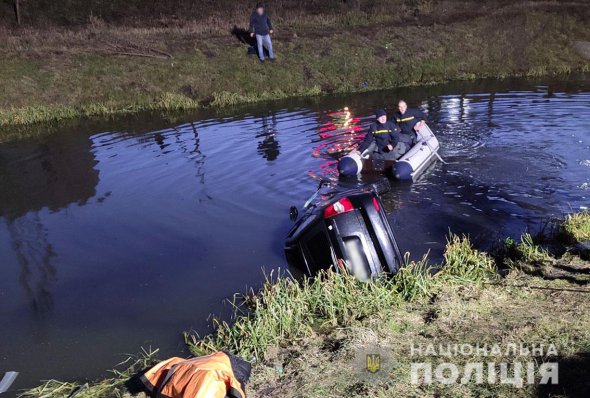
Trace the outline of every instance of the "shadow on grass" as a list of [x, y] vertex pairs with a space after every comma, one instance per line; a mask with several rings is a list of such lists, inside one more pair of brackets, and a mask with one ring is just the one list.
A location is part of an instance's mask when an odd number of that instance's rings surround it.
[[[247, 55], [257, 55], [257, 46], [256, 39], [250, 36], [250, 32], [247, 30], [234, 25], [234, 26], [230, 32], [232, 36], [234, 36], [241, 43], [247, 45]], [[264, 52], [266, 57], [270, 56], [268, 50], [264, 47]]]
[[232, 36], [236, 37], [239, 41], [240, 43], [245, 44], [249, 46], [255, 47], [256, 46], [256, 42], [255, 38], [250, 36], [250, 32], [247, 30], [234, 25], [233, 29], [231, 31]]
[[512, 269], [516, 269], [526, 274], [552, 281], [561, 280], [582, 286], [590, 284], [590, 264], [588, 260], [590, 249], [590, 242], [577, 242], [572, 235], [564, 233], [564, 228], [560, 225], [553, 225], [548, 228], [544, 228], [534, 236], [528, 233], [523, 234], [518, 242], [509, 238], [497, 244], [491, 252], [498, 268], [502, 271], [508, 272]]
[[147, 392], [144, 384], [140, 377], [152, 367], [146, 367], [138, 372], [134, 374], [128, 379], [123, 383], [128, 392], [133, 395], [137, 395], [143, 392]]
[[587, 376], [590, 375], [590, 352], [582, 352], [571, 356], [558, 358], [559, 370], [559, 380], [558, 384], [539, 385], [537, 389], [537, 397], [542, 398], [557, 397], [580, 398], [585, 398], [590, 397], [590, 378]]

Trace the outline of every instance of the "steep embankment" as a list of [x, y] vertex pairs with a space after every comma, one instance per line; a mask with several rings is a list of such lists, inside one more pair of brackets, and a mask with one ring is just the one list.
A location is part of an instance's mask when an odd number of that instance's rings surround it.
[[538, 76], [590, 70], [590, 60], [584, 56], [584, 45], [577, 42], [590, 41], [590, 5], [586, 2], [506, 1], [405, 1], [394, 7], [387, 1], [334, 2], [334, 7], [322, 7], [314, 0], [280, 2], [272, 11], [276, 26], [275, 47], [279, 61], [273, 64], [260, 64], [255, 56], [246, 56], [246, 45], [240, 41], [249, 39], [242, 29], [249, 13], [248, 6], [235, 2], [220, 2], [218, 8], [210, 7], [193, 21], [168, 17], [163, 21], [149, 20], [143, 27], [138, 19], [129, 27], [93, 16], [73, 28], [55, 27], [4, 28], [0, 32], [0, 74], [0, 140], [27, 134], [17, 126], [81, 116], [100, 116], [150, 110], [190, 109], [327, 93], [350, 92], [426, 84], [457, 79], [500, 78], [511, 76]]

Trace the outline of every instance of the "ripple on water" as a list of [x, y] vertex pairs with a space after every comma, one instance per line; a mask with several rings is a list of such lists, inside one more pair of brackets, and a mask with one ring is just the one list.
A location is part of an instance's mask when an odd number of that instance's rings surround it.
[[[148, 339], [160, 347], [175, 347], [178, 340], [144, 314], [146, 308], [165, 315], [173, 330], [192, 326], [200, 333], [209, 331], [208, 315], [223, 313], [220, 298], [264, 282], [263, 269], [284, 265], [283, 240], [292, 224], [288, 218], [289, 205], [301, 205], [318, 186], [312, 178], [329, 180], [338, 186], [337, 160], [361, 140], [374, 110], [401, 93], [375, 93], [343, 97], [326, 97], [304, 101], [301, 106], [276, 110], [269, 104], [261, 104], [234, 115], [189, 121], [175, 126], [134, 117], [125, 122], [117, 120], [96, 134], [84, 123], [75, 134], [57, 134], [43, 138], [0, 145], [0, 212], [10, 216], [0, 218], [0, 263], [13, 262], [0, 270], [0, 281], [12, 281], [8, 287], [23, 290], [14, 301], [0, 300], [1, 313], [19, 314], [1, 325], [0, 366], [27, 368], [30, 380], [85, 374], [94, 378], [96, 369], [112, 366], [113, 353], [133, 350]], [[562, 91], [559, 85], [540, 86], [522, 82], [507, 92], [505, 84], [468, 87], [442, 96], [439, 88], [412, 88], [410, 102], [416, 107], [418, 99], [441, 143], [441, 155], [448, 163], [437, 162], [414, 184], [392, 182], [392, 189], [382, 199], [403, 250], [419, 255], [433, 248], [432, 257], [441, 256], [447, 232], [467, 234], [484, 243], [501, 236], [517, 236], [528, 227], [533, 230], [546, 219], [586, 206], [590, 197], [590, 135], [586, 134], [590, 112], [590, 84], [577, 82], [573, 91]], [[41, 297], [55, 297], [55, 310], [40, 323], [31, 287], [44, 280], [48, 265], [60, 282], [42, 286]], [[128, 331], [98, 347], [88, 329], [107, 336], [119, 330]], [[125, 303], [125, 318], [112, 313], [110, 301]], [[145, 281], [166, 288], [166, 295], [153, 295]], [[57, 355], [61, 360], [59, 369], [51, 368]], [[203, 304], [185, 309], [185, 301]], [[92, 367], [83, 359], [93, 354]], [[73, 328], [71, 319], [83, 319]], [[176, 353], [172, 348], [165, 355]]]

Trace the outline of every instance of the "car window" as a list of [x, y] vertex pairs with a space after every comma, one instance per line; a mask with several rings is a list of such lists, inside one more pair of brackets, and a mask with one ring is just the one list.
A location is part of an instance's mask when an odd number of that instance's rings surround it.
[[307, 240], [306, 244], [309, 256], [308, 261], [310, 272], [313, 274], [322, 269], [326, 269], [333, 265], [333, 261], [331, 253], [331, 244], [325, 231], [318, 228], [316, 233], [314, 234]]

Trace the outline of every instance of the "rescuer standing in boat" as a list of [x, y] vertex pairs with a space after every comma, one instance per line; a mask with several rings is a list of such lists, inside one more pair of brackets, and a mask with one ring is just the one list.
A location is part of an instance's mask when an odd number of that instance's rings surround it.
[[401, 131], [399, 140], [400, 144], [404, 144], [406, 147], [403, 153], [407, 152], [416, 142], [417, 136], [415, 131], [420, 129], [425, 124], [426, 116], [424, 113], [416, 109], [408, 109], [407, 103], [403, 100], [398, 101], [398, 112], [395, 113], [394, 118]]
[[375, 159], [395, 160], [403, 154], [398, 151], [399, 147], [398, 145], [400, 133], [400, 129], [393, 121], [388, 121], [386, 113], [382, 108], [375, 112], [376, 121], [372, 123], [368, 130], [364, 140], [356, 150], [361, 154], [368, 149], [372, 153], [368, 154]]
[[250, 17], [249, 29], [251, 37], [256, 36], [257, 45], [259, 58], [262, 63], [265, 60], [264, 47], [266, 47], [269, 53], [269, 57], [271, 61], [275, 60], [270, 34], [273, 34], [273, 29], [271, 21], [264, 9], [264, 5], [261, 3], [257, 3], [255, 8]]

